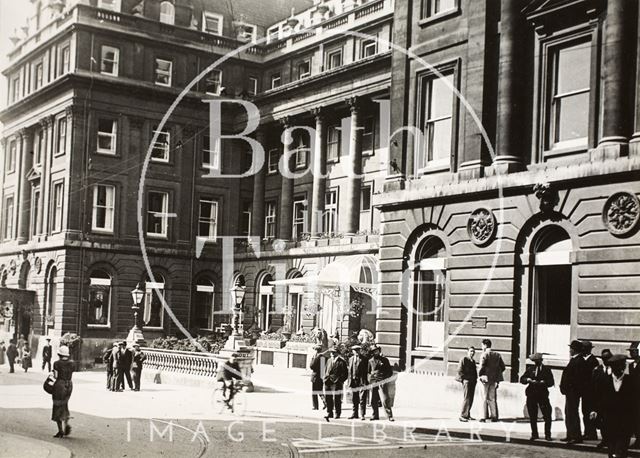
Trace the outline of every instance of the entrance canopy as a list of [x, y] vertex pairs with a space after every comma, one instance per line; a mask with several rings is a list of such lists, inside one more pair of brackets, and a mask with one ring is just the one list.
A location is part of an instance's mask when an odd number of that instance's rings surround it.
[[325, 288], [353, 288], [357, 291], [364, 292], [371, 294], [377, 289], [377, 260], [375, 256], [369, 255], [352, 255], [339, 258], [328, 264], [316, 275], [283, 280], [277, 280], [269, 283], [273, 285], [283, 285], [287, 286], [298, 285]]

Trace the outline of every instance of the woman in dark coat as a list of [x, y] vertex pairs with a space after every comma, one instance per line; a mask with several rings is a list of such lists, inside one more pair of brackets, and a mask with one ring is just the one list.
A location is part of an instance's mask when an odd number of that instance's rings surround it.
[[56, 380], [53, 386], [52, 401], [53, 399], [52, 420], [56, 422], [58, 427], [58, 433], [53, 437], [63, 437], [70, 434], [71, 430], [69, 423], [70, 413], [69, 415], [68, 403], [73, 389], [73, 385], [71, 380], [74, 368], [74, 364], [69, 357], [69, 348], [66, 346], [61, 346], [58, 351], [59, 360], [54, 363], [53, 370]]

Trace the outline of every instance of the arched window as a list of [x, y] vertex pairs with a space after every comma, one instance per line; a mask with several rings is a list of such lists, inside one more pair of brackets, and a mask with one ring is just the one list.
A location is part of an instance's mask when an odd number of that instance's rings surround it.
[[531, 336], [530, 343], [532, 351], [564, 356], [567, 342], [570, 340], [572, 282], [572, 267], [570, 262], [571, 242], [568, 234], [561, 228], [557, 226], [551, 226], [543, 231], [533, 243], [533, 298]]
[[110, 322], [111, 289], [112, 283], [111, 276], [106, 272], [102, 270], [95, 270], [90, 274], [87, 325], [90, 327], [110, 327]]
[[427, 237], [418, 248], [415, 257], [417, 265], [415, 266], [414, 279], [413, 313], [415, 314], [414, 327], [414, 347], [441, 347], [444, 343], [445, 330], [444, 325], [444, 317], [446, 290], [446, 251], [443, 243], [438, 237]]
[[274, 287], [270, 284], [273, 280], [273, 277], [269, 274], [264, 274], [259, 283], [259, 299], [258, 322], [258, 326], [263, 330], [268, 331], [270, 324], [270, 314], [274, 311], [273, 292]]
[[[302, 311], [304, 292], [304, 287], [301, 285], [290, 285], [288, 288], [288, 306], [291, 313], [291, 331], [296, 332], [302, 325]], [[302, 278], [303, 276], [301, 273], [296, 271], [289, 276], [290, 279]]]
[[213, 330], [214, 306], [214, 282], [210, 279], [206, 277], [201, 277], [196, 283], [196, 287], [194, 300], [195, 304], [195, 325], [202, 330]]
[[162, 328], [164, 315], [162, 298], [164, 297], [165, 289], [165, 278], [160, 274], [154, 272], [153, 275], [156, 281], [154, 282], [147, 276], [145, 283], [145, 293], [143, 318], [144, 325], [149, 328]]
[[48, 274], [46, 281], [46, 318], [48, 327], [53, 327], [54, 323], [54, 319], [56, 310], [57, 286], [57, 268], [54, 266], [52, 266]]
[[160, 22], [167, 24], [173, 25], [175, 22], [175, 7], [171, 2], [167, 1], [163, 1], [160, 5]]

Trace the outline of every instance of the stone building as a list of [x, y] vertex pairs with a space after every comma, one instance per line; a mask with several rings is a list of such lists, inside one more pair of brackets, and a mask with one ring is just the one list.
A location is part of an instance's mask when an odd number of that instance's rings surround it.
[[394, 53], [391, 92], [391, 133], [403, 126], [416, 126], [420, 132], [398, 133], [391, 139], [390, 162], [398, 166], [395, 174], [391, 168], [382, 194], [375, 200], [381, 211], [380, 267], [381, 293], [377, 338], [402, 368], [419, 373], [451, 374], [469, 344], [477, 346], [488, 336], [503, 356], [512, 380], [524, 367], [527, 355], [534, 351], [547, 352], [547, 363], [557, 368], [566, 365], [570, 339], [591, 339], [598, 353], [603, 347], [622, 353], [639, 334], [640, 260], [638, 225], [640, 97], [638, 7], [635, 1], [506, 0], [491, 2], [467, 1], [399, 0], [395, 10], [395, 43], [413, 54]]

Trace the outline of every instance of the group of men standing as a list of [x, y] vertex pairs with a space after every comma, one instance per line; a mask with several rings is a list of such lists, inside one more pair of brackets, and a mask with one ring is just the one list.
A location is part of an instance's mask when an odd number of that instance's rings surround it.
[[124, 390], [124, 383], [125, 377], [128, 386], [132, 391], [140, 391], [140, 382], [143, 365], [146, 356], [140, 349], [139, 344], [133, 344], [131, 348], [127, 348], [125, 341], [120, 342], [114, 342], [111, 349], [105, 349], [103, 356], [103, 363], [105, 364], [107, 373], [107, 390], [115, 392], [120, 392]]
[[366, 410], [369, 399], [372, 411], [371, 421], [379, 420], [379, 407], [383, 407], [390, 422], [394, 421], [392, 409], [395, 395], [395, 382], [393, 378], [393, 370], [387, 358], [382, 355], [381, 348], [375, 344], [367, 350], [359, 345], [353, 345], [350, 350], [351, 354], [348, 361], [341, 355], [336, 345], [324, 352], [321, 344], [314, 347], [316, 352], [311, 361], [312, 403], [313, 410], [319, 410], [319, 398], [323, 401], [326, 412], [325, 419], [340, 418], [342, 411], [342, 397], [345, 381], [352, 394], [352, 415], [348, 418], [366, 420]]

